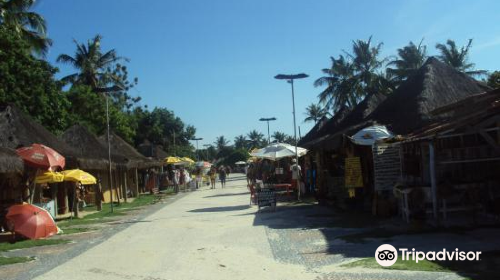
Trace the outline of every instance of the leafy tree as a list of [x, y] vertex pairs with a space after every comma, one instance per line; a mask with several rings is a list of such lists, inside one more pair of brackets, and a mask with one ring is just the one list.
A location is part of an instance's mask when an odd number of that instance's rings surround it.
[[46, 62], [33, 57], [30, 46], [26, 41], [21, 39], [13, 30], [0, 26], [0, 102], [9, 102], [13, 103], [26, 113], [54, 133], [59, 133], [65, 130], [68, 125], [68, 109], [70, 105], [65, 95], [61, 90], [62, 84], [57, 81], [54, 76], [59, 71]]
[[287, 136], [284, 141], [284, 143], [291, 144], [289, 145], [294, 145], [295, 147], [296, 143], [295, 138], [292, 136]]
[[261, 133], [260, 133], [254, 129], [247, 134], [248, 140], [249, 138], [248, 143], [250, 146], [250, 148], [259, 148], [265, 145], [264, 135]]
[[248, 141], [244, 135], [238, 135], [240, 136], [236, 136], [234, 140], [234, 147], [237, 149], [247, 149], [247, 143]]
[[467, 74], [473, 76], [478, 75], [482, 75], [486, 74], [486, 70], [474, 70], [475, 64], [469, 62], [469, 58], [468, 57], [470, 49], [472, 45], [473, 40], [469, 38], [467, 45], [462, 47], [459, 50], [457, 47], [455, 41], [449, 39], [445, 44], [436, 44], [436, 49], [441, 53], [438, 57], [440, 60], [459, 71]]
[[235, 163], [239, 161], [247, 161], [249, 157], [249, 154], [247, 150], [243, 149], [233, 149], [229, 154], [222, 159], [221, 163], [224, 165], [230, 166], [234, 166]]
[[422, 40], [417, 47], [411, 40], [408, 45], [404, 47], [397, 50], [398, 54], [398, 57], [389, 62], [388, 66], [393, 66], [396, 68], [388, 68], [387, 71], [390, 74], [394, 76], [394, 80], [398, 83], [400, 83], [416, 72], [424, 63], [427, 59], [427, 55], [426, 46], [422, 45], [423, 39]]
[[285, 133], [276, 131], [277, 132], [274, 132], [272, 136], [275, 141], [279, 143], [285, 143], [285, 139], [286, 140], [288, 136]]
[[489, 77], [487, 81], [488, 86], [495, 89], [500, 88], [500, 71], [494, 71]]
[[214, 143], [215, 147], [220, 151], [229, 144], [229, 142], [224, 136], [220, 136], [218, 137], [217, 137], [215, 142]]
[[53, 43], [50, 39], [46, 37], [46, 24], [44, 18], [40, 15], [34, 12], [30, 11], [37, 0], [0, 0], [0, 26], [13, 31], [15, 35], [28, 43], [30, 50], [40, 54], [45, 55], [49, 46]]
[[319, 105], [312, 103], [314, 104], [310, 104], [306, 109], [306, 113], [305, 113], [307, 117], [305, 118], [304, 122], [307, 122], [314, 121], [314, 124], [315, 123], [328, 114], [326, 110]]

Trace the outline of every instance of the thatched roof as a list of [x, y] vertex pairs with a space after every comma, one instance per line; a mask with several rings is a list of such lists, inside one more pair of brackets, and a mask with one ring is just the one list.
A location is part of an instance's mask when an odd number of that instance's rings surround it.
[[348, 107], [342, 107], [333, 117], [329, 119], [323, 118], [303, 137], [298, 141], [298, 146], [302, 146], [309, 142], [319, 138], [329, 133], [327, 127], [334, 126], [341, 122], [351, 111]]
[[16, 153], [13, 149], [6, 148], [0, 147], [0, 173], [12, 173], [23, 172], [24, 168], [24, 164], [22, 160]]
[[162, 149], [164, 148], [160, 145], [153, 144], [146, 140], [146, 141], [138, 146], [137, 150], [146, 157], [158, 160], [164, 160], [165, 158], [169, 156], [169, 154]]
[[397, 134], [407, 134], [416, 129], [424, 126], [432, 122], [433, 118], [431, 111], [469, 96], [483, 92], [488, 91], [488, 87], [465, 74], [458, 71], [440, 61], [434, 57], [430, 57], [422, 67], [411, 77], [406, 81], [400, 85], [398, 89], [387, 98], [371, 115], [369, 119], [385, 125], [392, 131]]
[[[96, 136], [91, 133], [84, 127], [77, 124], [67, 130], [61, 135], [61, 139], [73, 148], [79, 157], [79, 166], [84, 169], [105, 169], [109, 167], [108, 158], [108, 149], [101, 144]], [[129, 161], [123, 156], [112, 153], [112, 163], [120, 165], [126, 165]]]
[[10, 104], [0, 104], [0, 147], [15, 149], [20, 147], [29, 146], [35, 143], [42, 144], [52, 148], [62, 155], [66, 157], [67, 164], [72, 161], [70, 158], [76, 155], [73, 149], [50, 132], [41, 125], [34, 121], [15, 106]]
[[[125, 157], [129, 160], [129, 167], [149, 168], [155, 166], [160, 166], [161, 162], [149, 159], [140, 153], [133, 147], [124, 140], [119, 136], [114, 133], [110, 133], [110, 140], [111, 148], [114, 153], [119, 154]], [[98, 138], [103, 146], [107, 146], [107, 133]]]

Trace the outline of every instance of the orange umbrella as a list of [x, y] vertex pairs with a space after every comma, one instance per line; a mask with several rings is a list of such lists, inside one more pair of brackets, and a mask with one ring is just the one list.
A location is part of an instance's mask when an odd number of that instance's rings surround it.
[[7, 221], [12, 225], [13, 231], [30, 239], [38, 239], [48, 237], [57, 234], [58, 230], [54, 221], [50, 215], [46, 210], [30, 204], [22, 204], [18, 205], [14, 205], [10, 207], [6, 216]]

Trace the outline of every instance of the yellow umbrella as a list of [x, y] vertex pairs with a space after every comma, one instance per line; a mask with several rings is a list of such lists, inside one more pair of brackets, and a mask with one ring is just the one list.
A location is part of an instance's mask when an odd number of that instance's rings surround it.
[[182, 157], [181, 160], [183, 162], [185, 162], [191, 164], [196, 162], [188, 157]]
[[64, 181], [68, 181], [79, 182], [83, 185], [97, 184], [96, 183], [96, 178], [90, 174], [82, 170], [76, 169], [72, 169], [74, 170], [66, 170], [61, 172], [64, 176]]
[[165, 158], [165, 162], [168, 164], [176, 164], [182, 162], [180, 161], [182, 160], [177, 157], [170, 156], [170, 157]]
[[64, 178], [64, 175], [58, 172], [47, 171], [42, 174], [35, 177], [35, 183], [39, 184], [48, 183], [55, 183], [62, 182]]

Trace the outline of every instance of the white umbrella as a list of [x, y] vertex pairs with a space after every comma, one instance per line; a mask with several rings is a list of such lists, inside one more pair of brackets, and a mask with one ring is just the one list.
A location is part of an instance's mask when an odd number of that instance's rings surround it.
[[196, 167], [206, 168], [210, 168], [211, 166], [212, 165], [208, 162], [204, 161], [198, 161], [200, 162], [196, 162]]
[[234, 164], [236, 165], [246, 165], [246, 162], [242, 161], [239, 161]]
[[[256, 152], [252, 153], [251, 152], [251, 156], [268, 159], [274, 160], [283, 158], [287, 157], [291, 157], [295, 156], [295, 146], [283, 143], [276, 143], [265, 147]], [[308, 151], [306, 148], [297, 147], [297, 153], [299, 157], [305, 155]]]

